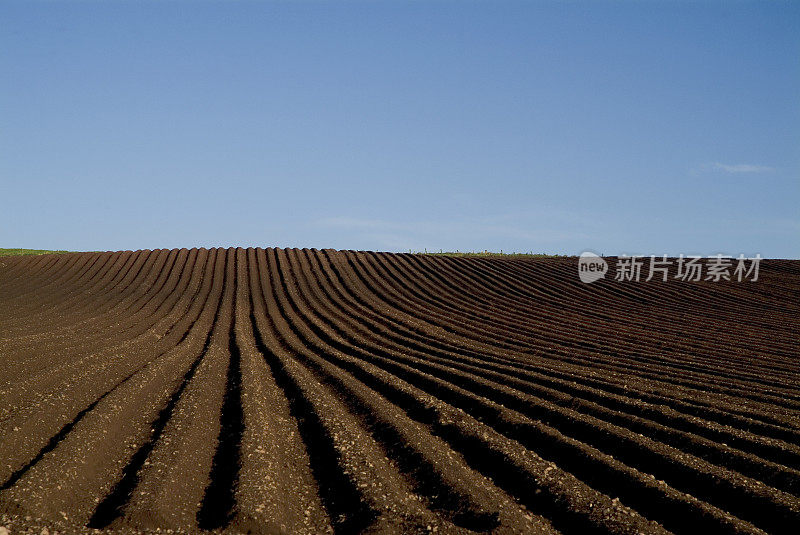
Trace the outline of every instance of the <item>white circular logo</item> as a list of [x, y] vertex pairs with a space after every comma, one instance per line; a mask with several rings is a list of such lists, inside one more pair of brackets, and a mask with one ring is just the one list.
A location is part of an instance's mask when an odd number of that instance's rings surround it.
[[581, 281], [585, 283], [591, 283], [603, 278], [608, 270], [608, 265], [604, 259], [598, 255], [590, 251], [586, 251], [580, 254], [578, 265], [578, 272]]

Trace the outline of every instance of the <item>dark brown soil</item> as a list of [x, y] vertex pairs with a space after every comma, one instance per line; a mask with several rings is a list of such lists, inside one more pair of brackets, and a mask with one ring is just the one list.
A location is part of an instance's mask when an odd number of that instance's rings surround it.
[[2, 258], [0, 266], [0, 533], [154, 532], [307, 533], [798, 533], [800, 512], [800, 261], [764, 260], [758, 282], [579, 282], [575, 258], [460, 258], [346, 251], [260, 249], [131, 251]]

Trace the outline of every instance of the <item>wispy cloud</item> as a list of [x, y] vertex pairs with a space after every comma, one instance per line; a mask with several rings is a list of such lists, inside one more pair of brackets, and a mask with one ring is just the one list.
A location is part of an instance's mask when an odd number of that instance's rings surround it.
[[394, 250], [437, 248], [468, 250], [489, 247], [510, 249], [543, 251], [558, 248], [579, 247], [578, 243], [585, 243], [596, 237], [586, 232], [587, 226], [580, 224], [581, 214], [574, 214], [572, 224], [567, 225], [543, 218], [502, 215], [491, 217], [468, 217], [449, 220], [402, 220], [376, 219], [342, 216], [323, 218], [313, 221], [312, 226], [319, 228], [336, 229], [350, 234], [352, 239], [371, 248]]
[[756, 173], [765, 173], [774, 171], [773, 167], [749, 164], [727, 164], [716, 162], [709, 166], [711, 169], [733, 174]]

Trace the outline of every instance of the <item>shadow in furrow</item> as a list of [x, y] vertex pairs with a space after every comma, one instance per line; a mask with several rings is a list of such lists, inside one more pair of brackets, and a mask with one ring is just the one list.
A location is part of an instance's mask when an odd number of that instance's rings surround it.
[[362, 422], [375, 439], [383, 448], [389, 457], [395, 461], [400, 472], [418, 494], [426, 499], [431, 509], [437, 512], [457, 525], [478, 532], [491, 531], [499, 525], [499, 512], [482, 510], [472, 502], [468, 496], [451, 487], [440, 475], [433, 464], [413, 448], [408, 446], [405, 439], [392, 424], [377, 417], [372, 409], [355, 396], [342, 381], [329, 374], [316, 362], [306, 360], [302, 363], [313, 371], [320, 383], [328, 386], [346, 402], [348, 407]]
[[319, 488], [320, 497], [329, 516], [336, 534], [346, 534], [361, 533], [377, 519], [377, 513], [362, 501], [360, 493], [353, 483], [341, 469], [339, 454], [334, 443], [311, 404], [304, 396], [302, 390], [287, 371], [277, 356], [265, 345], [251, 308], [250, 317], [257, 349], [262, 353], [278, 386], [283, 392], [289, 403], [290, 413], [295, 419], [309, 458], [311, 470]]
[[[174, 391], [167, 404], [161, 409], [157, 418], [151, 425], [152, 432], [149, 440], [136, 451], [124, 469], [122, 478], [118, 481], [106, 497], [99, 503], [87, 524], [89, 528], [101, 529], [105, 528], [121, 515], [139, 481], [139, 473], [146, 460], [155, 447], [161, 437], [178, 401], [193, 377], [196, 371], [206, 354], [214, 331], [213, 327], [217, 322], [222, 302], [222, 293], [219, 300], [212, 325], [207, 334], [202, 350], [185, 374], [179, 387]], [[224, 294], [224, 278], [222, 292]]]
[[24, 466], [13, 472], [7, 481], [0, 486], [0, 491], [8, 489], [12, 486], [20, 479], [37, 463], [47, 454], [55, 449], [61, 441], [63, 441], [67, 435], [84, 417], [88, 413], [92, 410], [113, 391], [143, 369], [143, 367], [133, 372], [90, 404], [76, 415], [74, 419], [63, 426], [56, 434], [51, 437], [46, 445]]
[[[531, 428], [519, 428], [475, 401], [459, 396], [454, 392], [437, 387], [435, 381], [419, 377], [422, 385], [435, 390], [439, 399], [456, 407], [460, 407], [481, 421], [490, 422], [494, 429], [569, 472], [591, 487], [609, 496], [618, 496], [625, 503], [646, 517], [656, 521], [674, 533], [735, 533], [736, 527], [718, 524], [718, 519], [708, 516], [688, 503], [666, 500], [660, 489], [645, 487], [626, 476], [621, 477], [613, 468], [597, 462], [592, 458], [555, 438], [541, 433], [533, 434]], [[387, 397], [407, 406], [409, 416], [430, 426], [431, 432], [445, 440], [461, 453], [472, 467], [486, 475], [534, 511], [545, 511], [557, 529], [566, 533], [589, 533], [603, 531], [602, 526], [596, 526], [589, 517], [574, 514], [570, 505], [557, 496], [549, 495], [549, 489], [542, 487], [528, 474], [518, 469], [500, 452], [493, 449], [477, 437], [467, 436], [455, 426], [442, 422], [428, 409], [412, 397], [374, 379], [357, 367], [344, 363], [348, 370], [354, 370], [361, 379]], [[404, 373], [402, 369], [389, 367], [394, 373], [406, 381], [413, 381], [412, 377]]]
[[[627, 476], [622, 476], [614, 469], [548, 435], [527, 427], [521, 429], [515, 424], [506, 422], [496, 410], [442, 387], [435, 380], [425, 375], [412, 374], [395, 362], [390, 352], [374, 349], [375, 355], [393, 362], [373, 363], [432, 394], [450, 404], [462, 408], [479, 420], [490, 422], [496, 430], [572, 473], [597, 490], [611, 496], [618, 496], [628, 505], [672, 530], [692, 533], [699, 525], [718, 530], [722, 529], [716, 520], [687, 502], [666, 501], [660, 490], [645, 486]], [[785, 532], [784, 526], [795, 525], [797, 514], [760, 497], [746, 498], [721, 486], [711, 490], [709, 482], [683, 468], [674, 466], [669, 468], [669, 480], [701, 500], [708, 500], [713, 505], [729, 511], [735, 511], [740, 518], [777, 533]], [[476, 394], [503, 403], [508, 407], [561, 430], [576, 428], [580, 423], [570, 420], [548, 421], [543, 413], [534, 413], [519, 400], [496, 390], [489, 390], [476, 381], [457, 385], [470, 389]], [[577, 437], [590, 444], [595, 436], [607, 451], [628, 454], [627, 460], [646, 473], [664, 473], [658, 459], [652, 460], [636, 450], [624, 450], [615, 444], [606, 445], [610, 438], [596, 434], [594, 430], [585, 431]], [[353, 350], [346, 344], [331, 337], [317, 323], [307, 322], [309, 329], [335, 349], [347, 354]], [[424, 363], [416, 363], [418, 370], [434, 377], [442, 372]], [[454, 439], [450, 432], [433, 428], [433, 432], [452, 444]], [[331, 359], [322, 347], [315, 347], [317, 351]], [[303, 339], [299, 330], [293, 331]], [[480, 462], [480, 456], [472, 458]], [[469, 462], [474, 462], [464, 453]], [[760, 507], [751, 507], [756, 502]]]
[[206, 352], [202, 352], [200, 356], [194, 361], [185, 375], [179, 388], [174, 392], [167, 405], [160, 411], [157, 419], [153, 422], [151, 440], [142, 445], [133, 456], [123, 471], [123, 476], [108, 495], [99, 503], [88, 523], [87, 527], [100, 529], [105, 528], [122, 513], [122, 509], [127, 503], [138, 481], [138, 473], [149, 455], [154, 448], [173, 412], [175, 405], [193, 376]]
[[[238, 285], [234, 269], [234, 282], [232, 316], [229, 334], [229, 350], [230, 356], [227, 374], [227, 381], [220, 418], [220, 432], [210, 475], [210, 482], [206, 490], [197, 518], [200, 529], [211, 530], [224, 527], [230, 522], [235, 502], [235, 489], [238, 482], [241, 457], [241, 443], [244, 430], [244, 418], [242, 406], [241, 381], [241, 353], [236, 338], [235, 330], [236, 324], [236, 313], [235, 298]], [[235, 260], [235, 266], [239, 263]]]
[[[120, 386], [147, 367], [150, 363], [155, 361], [162, 357], [166, 352], [163, 352], [155, 358], [146, 362], [114, 386], [77, 414], [75, 418], [70, 422], [64, 425], [59, 432], [52, 436], [46, 445], [24, 466], [13, 473], [6, 482], [0, 485], [0, 491], [4, 490], [12, 486], [20, 479], [37, 463], [48, 453], [56, 448], [57, 446], [75, 426], [79, 422], [105, 398]], [[186, 337], [196, 321], [196, 319], [188, 328], [181, 341]], [[174, 323], [170, 328], [174, 327]]]
[[[551, 494], [529, 475], [518, 469], [500, 454], [479, 440], [468, 437], [448, 426], [441, 424], [437, 411], [412, 395], [399, 388], [386, 384], [357, 366], [330, 353], [325, 353], [326, 359], [350, 373], [363, 383], [406, 412], [409, 417], [427, 427], [432, 434], [441, 438], [463, 455], [470, 467], [481, 473], [533, 511], [546, 516], [558, 530], [567, 533], [603, 533], [604, 529], [594, 524], [589, 518], [575, 511], [560, 497]], [[455, 524], [479, 531], [492, 528], [496, 518], [492, 515], [481, 516], [453, 500], [454, 496], [441, 495], [430, 504], [437, 510], [456, 511], [456, 516], [452, 519]], [[415, 489], [424, 495], [437, 496], [432, 490], [441, 490], [442, 483], [430, 478], [431, 473], [417, 474], [413, 472], [423, 469], [423, 464], [414, 465], [418, 460], [401, 451], [403, 443], [385, 434], [381, 442], [389, 447], [387, 452], [394, 453], [400, 467], [405, 469], [424, 486]], [[378, 426], [372, 432], [382, 433], [387, 430], [385, 426]], [[292, 331], [308, 344], [301, 332], [293, 327]], [[337, 347], [332, 339], [328, 341], [344, 352], [344, 347]], [[314, 367], [319, 367], [311, 362], [307, 362]]]

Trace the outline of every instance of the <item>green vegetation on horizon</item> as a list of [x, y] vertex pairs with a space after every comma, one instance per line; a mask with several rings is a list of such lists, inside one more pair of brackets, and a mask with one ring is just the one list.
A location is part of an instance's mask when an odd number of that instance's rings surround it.
[[14, 249], [0, 248], [0, 256], [11, 256], [30, 255], [53, 254], [57, 254], [70, 252], [71, 251], [53, 250], [46, 250], [24, 249]]

